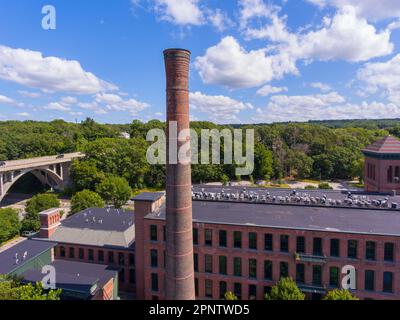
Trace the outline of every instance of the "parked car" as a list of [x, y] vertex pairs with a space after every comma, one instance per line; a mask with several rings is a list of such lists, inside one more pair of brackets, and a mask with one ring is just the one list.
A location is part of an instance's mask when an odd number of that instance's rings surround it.
[[29, 238], [37, 234], [37, 232], [33, 231], [24, 231], [23, 233], [22, 231], [22, 236], [28, 238]]
[[2, 167], [6, 165], [6, 162], [4, 161], [0, 161], [0, 167]]
[[65, 157], [65, 155], [63, 154], [61, 154], [56, 157], [57, 159], [61, 159]]

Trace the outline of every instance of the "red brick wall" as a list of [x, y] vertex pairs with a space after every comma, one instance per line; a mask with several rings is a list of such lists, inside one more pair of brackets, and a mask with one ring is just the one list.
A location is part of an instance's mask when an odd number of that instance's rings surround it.
[[[396, 166], [400, 166], [400, 160], [384, 160], [370, 157], [366, 157], [364, 170], [365, 190], [369, 192], [380, 192], [384, 193], [391, 192], [395, 189], [397, 193], [400, 193], [400, 183], [395, 183], [393, 180], [393, 183], [388, 182], [387, 175], [388, 170], [391, 165], [393, 168], [393, 178], [394, 176], [394, 171]], [[368, 176], [368, 165], [375, 166], [375, 180]]]

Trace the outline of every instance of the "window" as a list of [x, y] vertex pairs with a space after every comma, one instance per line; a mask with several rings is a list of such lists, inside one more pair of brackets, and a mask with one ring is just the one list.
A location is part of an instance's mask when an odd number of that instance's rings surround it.
[[213, 230], [207, 229], [205, 231], [205, 245], [208, 246], [212, 246], [212, 231]]
[[212, 280], [206, 279], [205, 282], [205, 296], [208, 298], [212, 298], [213, 296], [213, 284]]
[[199, 283], [198, 278], [195, 278], [195, 296], [198, 297], [199, 295]]
[[339, 287], [339, 268], [335, 267], [331, 267], [330, 270], [330, 276], [329, 285], [335, 287]]
[[240, 258], [235, 257], [234, 260], [234, 276], [239, 277], [243, 276], [242, 275], [242, 259]]
[[227, 275], [227, 257], [225, 256], [220, 256], [219, 259], [219, 273], [223, 275]]
[[84, 258], [84, 249], [83, 248], [79, 248], [79, 253], [78, 251], [79, 257], [79, 259], [83, 260]]
[[157, 226], [155, 225], [151, 225], [150, 228], [150, 240], [153, 241], [157, 241], [158, 239], [157, 230]]
[[151, 285], [152, 291], [157, 292], [159, 290], [158, 279], [158, 274], [154, 273], [152, 273], [151, 276]]
[[234, 294], [240, 301], [242, 297], [242, 285], [239, 283], [234, 283]]
[[129, 283], [131, 284], [135, 284], [136, 282], [136, 278], [135, 269], [129, 269]]
[[358, 243], [357, 240], [348, 240], [348, 258], [355, 259], [357, 258]]
[[384, 260], [386, 261], [390, 261], [390, 262], [394, 261], [394, 243], [385, 243], [384, 250]]
[[125, 263], [125, 257], [124, 253], [118, 253], [118, 264], [120, 265], [124, 265]]
[[88, 252], [88, 259], [89, 261], [93, 261], [94, 259], [94, 253], [93, 249], [89, 249]]
[[197, 228], [193, 228], [193, 241], [194, 245], [198, 245], [198, 230]]
[[375, 285], [375, 272], [371, 270], [366, 270], [365, 273], [365, 290], [372, 291], [374, 291]]
[[75, 248], [71, 247], [69, 249], [69, 257], [71, 258], [75, 258]]
[[388, 183], [392, 183], [393, 181], [393, 169], [391, 165], [388, 169], [387, 174], [387, 181]]
[[151, 263], [151, 267], [153, 268], [157, 268], [158, 266], [158, 251], [154, 249], [152, 249], [150, 253]]
[[289, 250], [289, 236], [287, 235], [281, 235], [280, 238], [280, 251], [283, 252], [288, 252]]
[[267, 260], [265, 261], [264, 262], [264, 279], [267, 280], [272, 280], [272, 277], [273, 265], [272, 261]]
[[104, 262], [104, 252], [103, 250], [99, 250], [97, 254], [98, 254], [98, 261], [100, 262]]
[[305, 251], [305, 237], [303, 236], [299, 236], [297, 237], [296, 246], [296, 252], [299, 253], [305, 253], [306, 249]]
[[225, 281], [221, 281], [219, 284], [219, 287], [220, 299], [224, 299], [225, 297], [225, 295], [227, 291], [227, 283]]
[[163, 250], [163, 267], [166, 268], [166, 250]]
[[286, 262], [280, 262], [280, 278], [284, 278], [288, 277], [289, 273], [288, 272], [288, 263]]
[[65, 257], [66, 255], [65, 248], [66, 247], [62, 246], [60, 248], [60, 257]]
[[223, 230], [220, 230], [219, 233], [219, 246], [222, 247], [227, 247], [227, 231]]
[[249, 259], [249, 278], [254, 279], [258, 278], [257, 277], [257, 260], [255, 259]]
[[166, 232], [166, 226], [163, 226], [163, 241], [166, 242], [167, 235]]
[[330, 244], [330, 255], [333, 257], [339, 257], [340, 255], [340, 243], [339, 239], [331, 239]]
[[264, 286], [263, 291], [265, 297], [266, 294], [270, 294], [272, 290], [272, 287], [270, 286]]
[[372, 241], [367, 241], [366, 244], [366, 259], [369, 260], [375, 260], [375, 253], [376, 243]]
[[135, 266], [135, 255], [133, 254], [129, 254], [129, 265], [131, 266]]
[[108, 253], [108, 260], [110, 264], [113, 264], [114, 262], [114, 252], [110, 251]]
[[194, 253], [194, 270], [195, 272], [199, 272], [198, 263], [198, 254], [196, 253]]
[[234, 247], [237, 248], [241, 248], [242, 246], [242, 233], [238, 231], [235, 231], [234, 234]]
[[213, 271], [213, 260], [212, 262], [213, 256], [211, 255], [205, 255], [205, 272], [208, 273], [212, 273]]
[[383, 291], [388, 293], [392, 293], [393, 291], [393, 273], [391, 272], [384, 272], [383, 277]]
[[303, 284], [305, 281], [305, 265], [303, 264], [297, 264], [296, 267], [296, 282], [299, 283]]
[[257, 250], [257, 233], [254, 232], [250, 232], [249, 235], [249, 249], [253, 250]]
[[314, 265], [313, 268], [313, 274], [312, 281], [313, 285], [321, 285], [322, 283], [322, 267], [319, 265]]
[[120, 283], [124, 283], [125, 281], [125, 270], [123, 267], [119, 272], [119, 281]]
[[322, 239], [320, 238], [314, 238], [313, 241], [313, 255], [318, 256], [322, 256]]
[[258, 286], [250, 284], [252, 285], [249, 285], [249, 300], [256, 300], [257, 296], [257, 287]]
[[267, 251], [273, 251], [273, 235], [271, 234], [265, 234], [264, 237], [264, 250]]

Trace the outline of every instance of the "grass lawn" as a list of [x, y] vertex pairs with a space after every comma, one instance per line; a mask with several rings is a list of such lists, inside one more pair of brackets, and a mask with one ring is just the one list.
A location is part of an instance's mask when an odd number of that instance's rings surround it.
[[162, 188], [145, 188], [143, 189], [134, 189], [132, 194], [134, 195], [132, 196], [135, 196], [141, 193], [146, 192], [157, 192], [165, 190]]

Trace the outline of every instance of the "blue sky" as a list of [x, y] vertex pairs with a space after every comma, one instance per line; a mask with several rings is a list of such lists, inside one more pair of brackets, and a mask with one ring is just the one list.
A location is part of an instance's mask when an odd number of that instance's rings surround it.
[[[191, 78], [191, 112], [193, 120], [206, 120], [222, 123], [253, 123], [326, 119], [391, 118], [400, 117], [400, 0], [155, 0], [84, 0], [80, 1], [54, 0], [14, 0], [0, 2], [0, 120], [53, 120], [80, 121], [89, 116], [102, 123], [128, 123], [135, 119], [145, 120], [165, 118], [165, 83], [162, 51], [169, 47], [182, 47], [192, 50]], [[42, 8], [51, 4], [56, 10], [56, 30], [42, 29]]]

